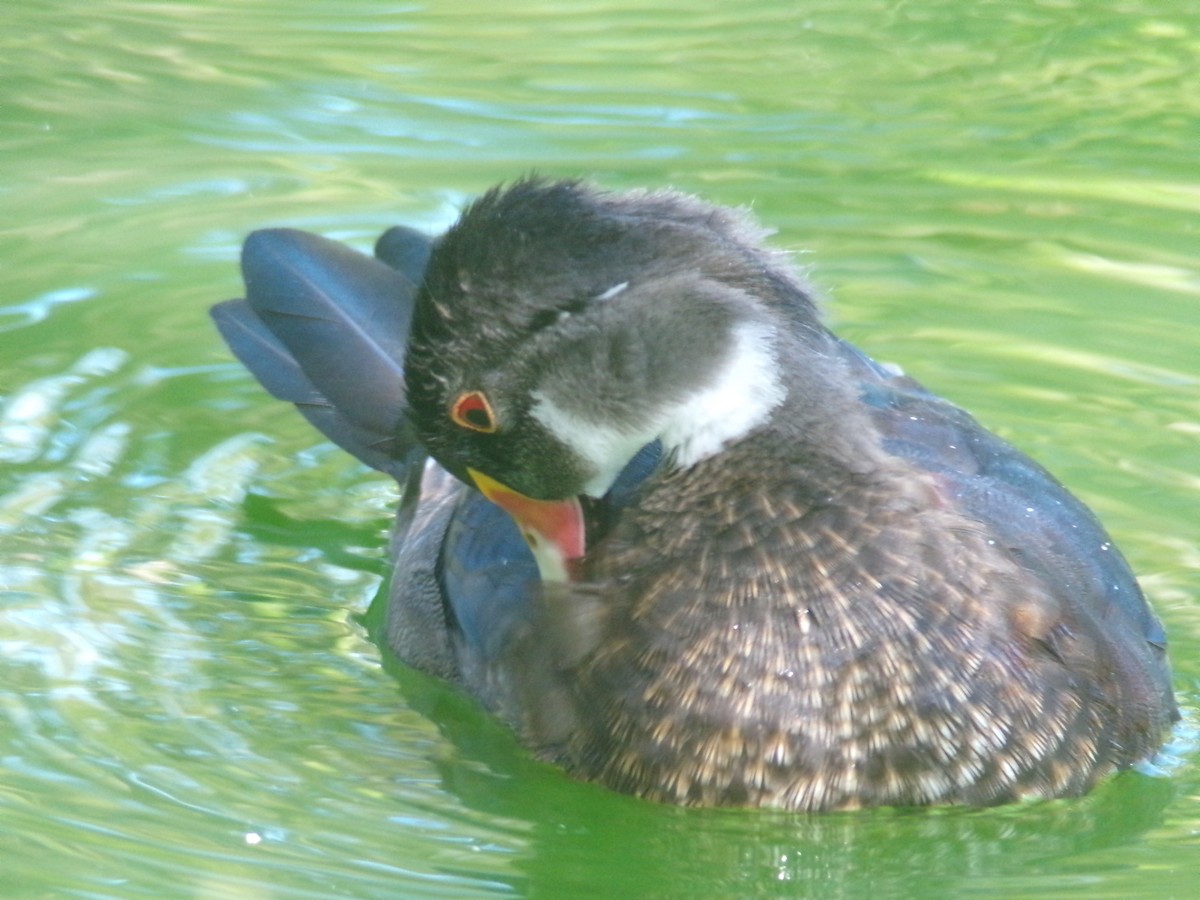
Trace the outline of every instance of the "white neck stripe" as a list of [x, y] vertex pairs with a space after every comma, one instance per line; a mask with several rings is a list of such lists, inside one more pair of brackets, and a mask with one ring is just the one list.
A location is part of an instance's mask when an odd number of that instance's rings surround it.
[[660, 433], [665, 449], [673, 450], [679, 466], [688, 467], [718, 452], [729, 443], [743, 436], [765, 421], [773, 410], [783, 402], [786, 392], [779, 379], [773, 327], [757, 322], [744, 322], [733, 330], [734, 344], [721, 370], [710, 386], [691, 395], [668, 411], [666, 426]]
[[601, 497], [640, 448], [658, 437], [678, 465], [687, 468], [715, 453], [764, 422], [787, 394], [779, 380], [773, 328], [763, 323], [744, 322], [732, 330], [733, 345], [719, 372], [709, 385], [678, 401], [655, 410], [646, 423], [625, 429], [591, 419], [583, 419], [539, 391], [533, 394], [532, 416], [551, 433], [590, 463], [595, 475], [584, 487], [584, 494]]

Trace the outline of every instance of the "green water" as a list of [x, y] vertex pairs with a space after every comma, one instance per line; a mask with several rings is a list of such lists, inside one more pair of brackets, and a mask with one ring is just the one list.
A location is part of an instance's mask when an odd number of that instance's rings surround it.
[[[6, 6], [0, 55], [0, 895], [101, 897], [494, 896], [1194, 896], [1200, 877], [1200, 780], [1194, 743], [1200, 661], [1200, 14], [1188, 5], [1116, 0], [736, 3], [488, 2], [32, 2]], [[724, 203], [751, 205], [828, 293], [831, 320], [876, 357], [898, 362], [1045, 462], [1100, 513], [1139, 573], [1169, 629], [1186, 720], [1155, 772], [1124, 774], [1085, 799], [981, 811], [879, 812], [811, 817], [656, 807], [573, 782], [525, 757], [505, 732], [455, 692], [408, 671], [386, 671], [358, 620], [379, 586], [392, 487], [326, 444], [233, 363], [205, 317], [209, 303], [238, 293], [237, 248], [247, 230], [288, 223], [367, 246], [377, 230], [398, 221], [439, 229], [465, 197], [529, 170], [596, 177], [610, 187], [674, 185]]]

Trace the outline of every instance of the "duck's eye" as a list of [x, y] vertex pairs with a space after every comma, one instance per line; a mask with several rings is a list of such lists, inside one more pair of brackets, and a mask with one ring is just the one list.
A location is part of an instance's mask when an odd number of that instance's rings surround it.
[[[534, 315], [530, 322], [529, 331], [534, 332], [541, 331], [567, 319], [574, 315], [583, 311], [589, 303], [589, 298], [585, 296], [563, 303], [558, 306], [541, 310]], [[613, 288], [597, 299], [604, 299], [615, 294]]]
[[451, 406], [450, 417], [455, 424], [466, 429], [482, 433], [494, 433], [498, 428], [493, 411], [485, 395], [479, 391], [469, 391], [460, 394]]

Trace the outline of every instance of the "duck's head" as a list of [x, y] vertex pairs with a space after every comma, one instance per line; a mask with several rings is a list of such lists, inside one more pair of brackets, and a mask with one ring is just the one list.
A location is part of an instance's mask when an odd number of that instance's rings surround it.
[[670, 192], [608, 194], [578, 183], [529, 180], [487, 193], [436, 243], [417, 302], [406, 365], [410, 409], [420, 437], [436, 460], [510, 511], [530, 540], [545, 577], [562, 577], [563, 561], [584, 553], [577, 496], [602, 497], [640, 448], [658, 439], [668, 465], [689, 467], [763, 424], [785, 399], [789, 387], [781, 372], [781, 333], [819, 329], [810, 298], [789, 270], [759, 244], [763, 232], [738, 213]]

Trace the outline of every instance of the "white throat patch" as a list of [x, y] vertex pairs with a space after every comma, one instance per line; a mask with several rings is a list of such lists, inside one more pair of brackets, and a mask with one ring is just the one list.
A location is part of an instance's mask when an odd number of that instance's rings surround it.
[[762, 323], [744, 322], [732, 330], [733, 346], [711, 383], [679, 401], [656, 410], [650, 421], [639, 427], [619, 428], [611, 424], [585, 419], [557, 404], [543, 392], [535, 392], [531, 415], [566, 445], [591, 463], [597, 474], [584, 487], [584, 494], [601, 497], [640, 448], [658, 438], [677, 464], [686, 468], [715, 453], [764, 422], [787, 395], [778, 375], [774, 328]]
[[679, 466], [688, 467], [718, 452], [727, 444], [743, 436], [766, 420], [770, 414], [786, 398], [786, 391], [779, 379], [774, 328], [758, 322], [744, 322], [733, 330], [734, 344], [723, 366], [712, 383], [669, 409], [665, 426], [660, 435], [665, 449], [673, 451]]

